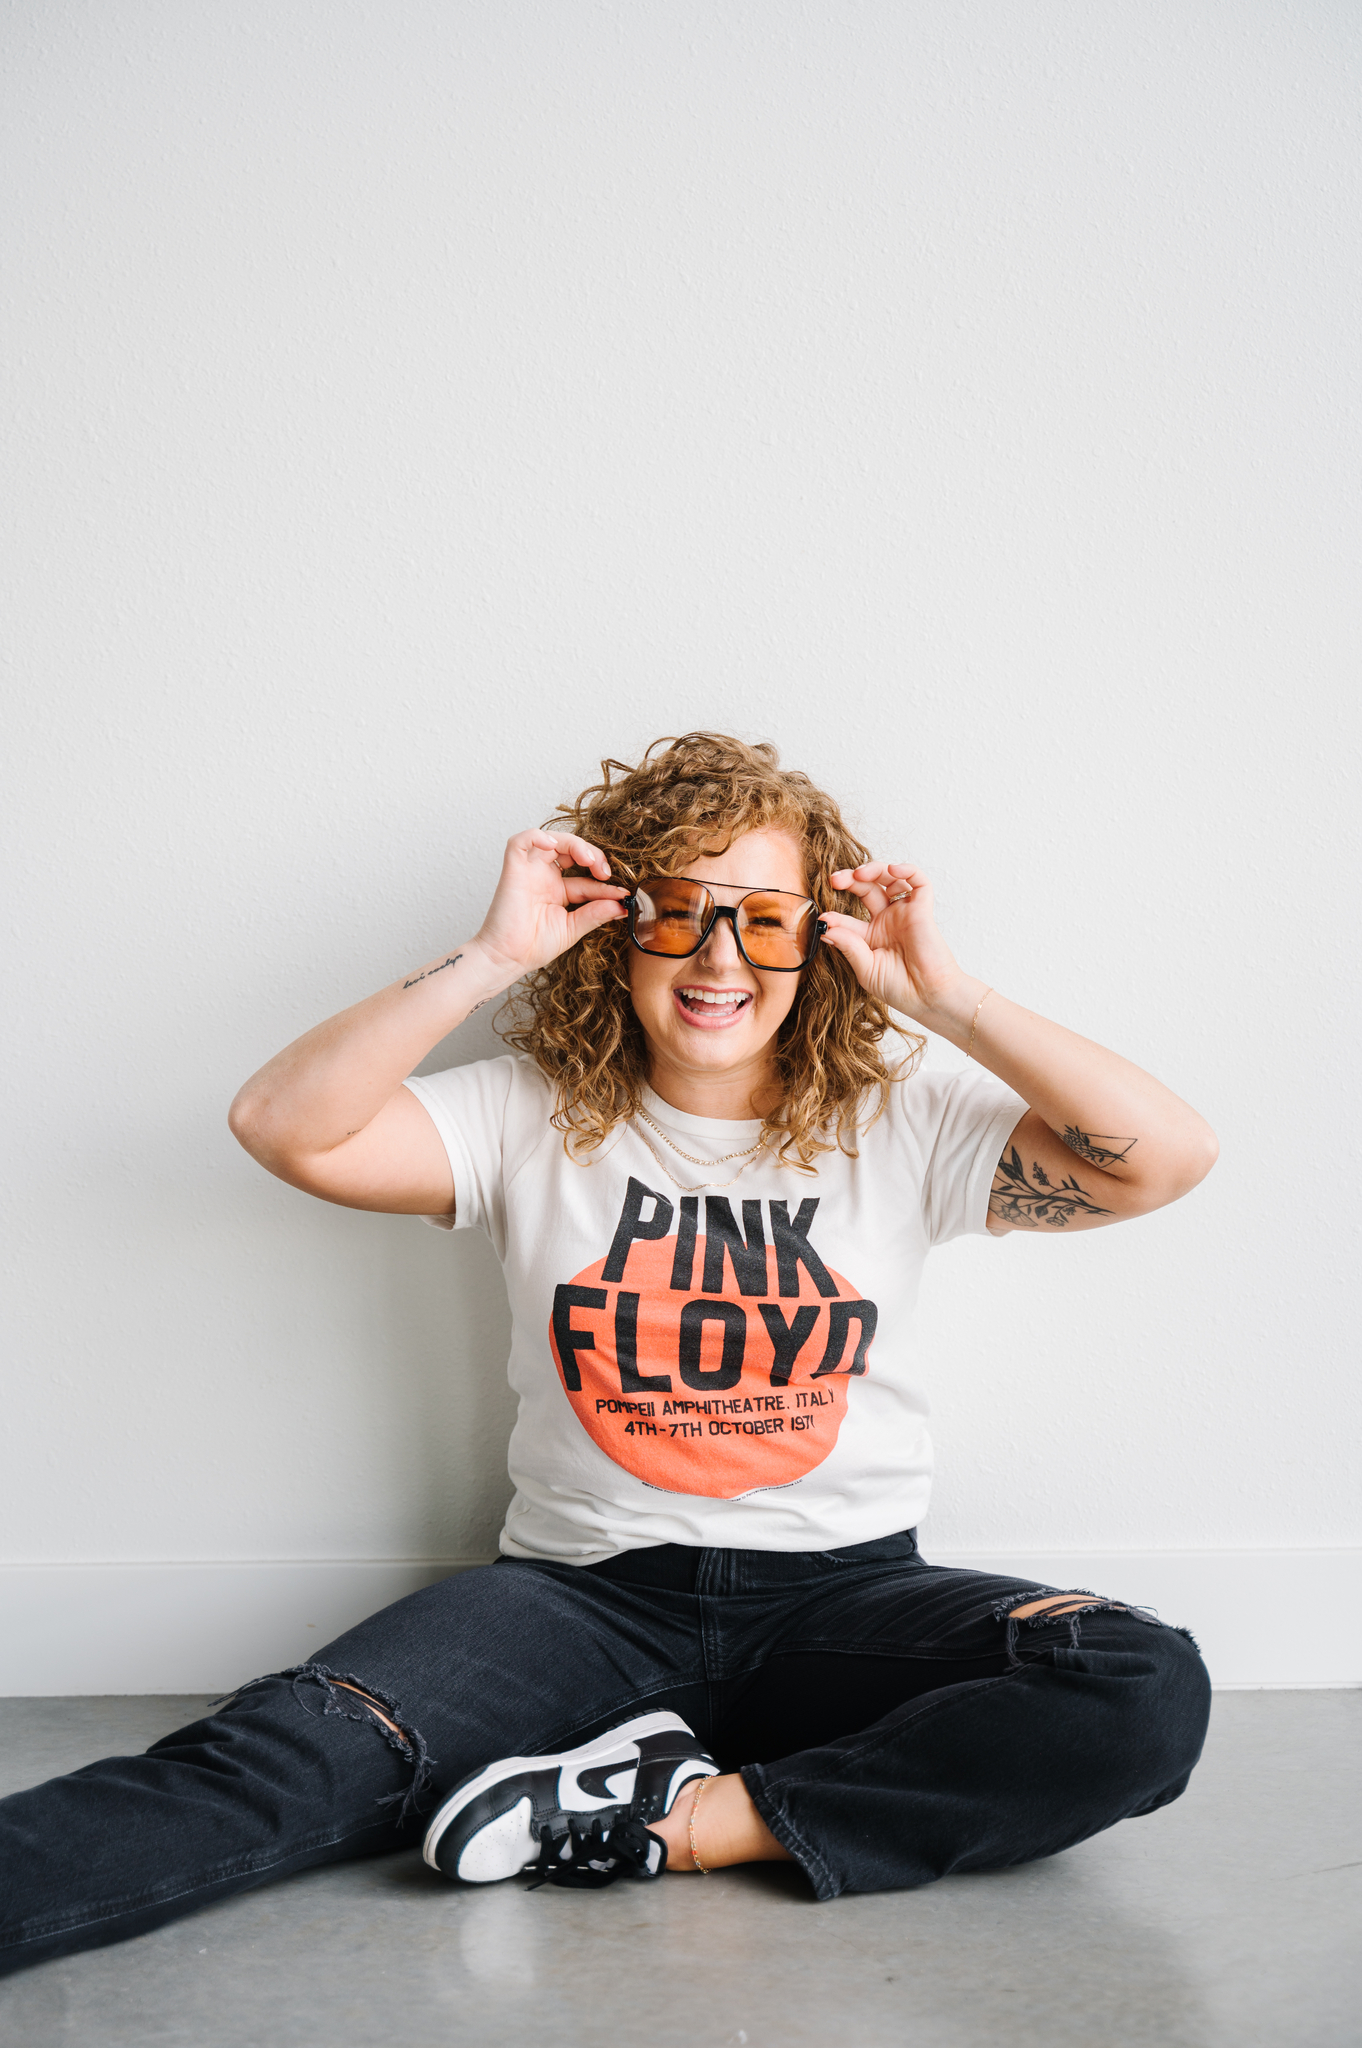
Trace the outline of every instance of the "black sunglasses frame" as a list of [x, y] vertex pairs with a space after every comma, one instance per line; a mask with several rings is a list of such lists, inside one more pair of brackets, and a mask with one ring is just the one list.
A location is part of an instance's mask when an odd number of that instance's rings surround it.
[[[694, 957], [708, 941], [720, 919], [725, 917], [730, 921], [737, 950], [743, 961], [759, 973], [800, 973], [813, 956], [818, 938], [827, 927], [819, 915], [816, 900], [811, 897], [794, 898], [794, 892], [765, 889], [746, 890], [734, 906], [718, 905], [709, 884], [684, 876], [658, 877], [658, 880], [684, 881], [710, 895], [714, 908], [694, 946], [682, 953], [652, 949], [643, 945], [637, 935], [638, 898], [637, 890], [626, 899], [629, 938], [637, 950], [649, 957], [682, 960]], [[769, 966], [752, 960], [744, 948], [737, 913], [750, 895], [782, 895], [809, 904], [814, 913], [808, 948], [797, 965], [791, 967]]]

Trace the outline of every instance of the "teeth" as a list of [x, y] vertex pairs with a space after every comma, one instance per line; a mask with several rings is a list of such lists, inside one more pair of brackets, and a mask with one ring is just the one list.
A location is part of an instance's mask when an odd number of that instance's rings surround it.
[[731, 991], [722, 992], [696, 988], [687, 988], [679, 992], [687, 1002], [704, 1004], [717, 1007], [734, 1007], [747, 999], [745, 992]]

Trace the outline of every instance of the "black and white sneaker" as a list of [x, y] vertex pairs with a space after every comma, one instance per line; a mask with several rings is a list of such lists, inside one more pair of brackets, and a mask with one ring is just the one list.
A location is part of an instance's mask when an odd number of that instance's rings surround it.
[[662, 1711], [639, 1716], [575, 1749], [557, 1755], [502, 1759], [468, 1778], [438, 1807], [424, 1839], [423, 1860], [446, 1875], [474, 1883], [497, 1881], [532, 1868], [549, 1882], [600, 1887], [622, 1876], [645, 1879], [660, 1876], [667, 1862], [666, 1843], [647, 1826], [666, 1815], [685, 1786], [720, 1769], [678, 1715]]

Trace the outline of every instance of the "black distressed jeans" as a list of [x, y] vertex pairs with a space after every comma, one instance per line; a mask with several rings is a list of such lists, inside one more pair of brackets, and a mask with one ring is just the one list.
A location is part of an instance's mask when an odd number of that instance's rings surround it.
[[[253, 1681], [205, 1717], [135, 1757], [111, 1758], [0, 1801], [0, 1970], [125, 1937], [301, 1867], [416, 1846], [435, 1799], [496, 1757], [563, 1750], [648, 1706], [680, 1712], [727, 1770], [738, 1769], [766, 1823], [805, 1873], [817, 1898], [924, 1884], [951, 1872], [991, 1869], [1049, 1855], [1179, 1796], [1200, 1753], [1209, 1713], [1209, 1679], [1190, 1637], [1149, 1617], [1094, 1599], [1072, 1617], [1013, 1621], [1009, 1610], [1059, 1588], [926, 1564], [910, 1532], [837, 1551], [792, 1554], [664, 1547], [631, 1552], [594, 1568], [507, 1560], [463, 1573], [399, 1601], [340, 1637], [305, 1667]], [[362, 1688], [404, 1732], [394, 1737], [338, 1679]]]

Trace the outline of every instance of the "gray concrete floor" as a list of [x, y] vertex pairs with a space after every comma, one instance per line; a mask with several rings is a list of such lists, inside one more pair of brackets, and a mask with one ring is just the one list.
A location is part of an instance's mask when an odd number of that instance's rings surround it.
[[[431, 2048], [451, 2042], [555, 2048], [824, 2048], [1136, 2048], [1359, 2048], [1362, 2032], [1362, 1692], [1219, 1694], [1204, 1760], [1182, 1802], [1046, 1862], [1006, 1873], [950, 1879], [924, 1891], [815, 1904], [790, 1870], [772, 1866], [583, 1895], [512, 1884], [465, 1890], [434, 1876], [414, 1854], [297, 1875], [121, 1945], [39, 1966], [0, 1983], [0, 2040], [29, 2048], [316, 2048]], [[140, 1748], [201, 1710], [199, 1698], [0, 1701], [0, 1793], [104, 1755]]]

